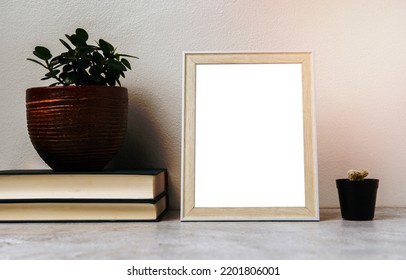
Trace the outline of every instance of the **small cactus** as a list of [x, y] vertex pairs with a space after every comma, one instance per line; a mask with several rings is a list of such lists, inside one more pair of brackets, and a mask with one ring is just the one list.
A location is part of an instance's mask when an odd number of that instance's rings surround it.
[[347, 172], [348, 178], [351, 181], [360, 181], [364, 180], [364, 178], [368, 175], [368, 171], [366, 169], [362, 169], [360, 170], [350, 170]]

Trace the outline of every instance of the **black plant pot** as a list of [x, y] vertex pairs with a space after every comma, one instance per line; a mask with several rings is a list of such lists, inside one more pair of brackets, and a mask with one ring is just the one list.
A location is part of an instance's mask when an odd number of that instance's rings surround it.
[[379, 181], [378, 179], [365, 179], [362, 181], [351, 181], [348, 179], [337, 179], [336, 183], [338, 191], [342, 218], [346, 220], [373, 220], [374, 216], [377, 192]]

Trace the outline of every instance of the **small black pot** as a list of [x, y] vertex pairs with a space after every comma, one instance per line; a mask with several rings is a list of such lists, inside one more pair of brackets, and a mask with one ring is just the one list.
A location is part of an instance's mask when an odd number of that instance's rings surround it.
[[338, 191], [342, 218], [346, 220], [373, 220], [374, 216], [377, 192], [379, 181], [378, 179], [365, 179], [362, 181], [351, 181], [348, 179], [337, 179], [336, 183]]

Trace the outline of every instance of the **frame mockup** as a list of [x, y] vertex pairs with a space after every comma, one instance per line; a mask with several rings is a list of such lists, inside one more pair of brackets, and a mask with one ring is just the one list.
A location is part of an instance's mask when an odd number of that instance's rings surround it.
[[184, 53], [183, 129], [182, 142], [181, 221], [210, 221], [304, 220], [319, 221], [316, 142], [312, 74], [312, 54], [308, 52], [282, 53]]

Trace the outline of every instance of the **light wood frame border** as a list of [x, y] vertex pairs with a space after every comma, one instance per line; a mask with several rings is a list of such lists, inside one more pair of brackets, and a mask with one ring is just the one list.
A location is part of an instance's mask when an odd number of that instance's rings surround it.
[[[284, 220], [299, 220], [319, 221], [319, 215], [317, 169], [316, 139], [315, 126], [312, 67], [312, 52], [279, 52], [277, 53], [184, 53], [183, 93], [182, 138], [182, 163], [181, 186], [181, 221], [250, 221], [267, 220], [271, 221]], [[195, 146], [196, 72], [196, 64], [302, 64], [303, 120], [304, 128], [305, 190], [305, 207], [195, 207]]]

